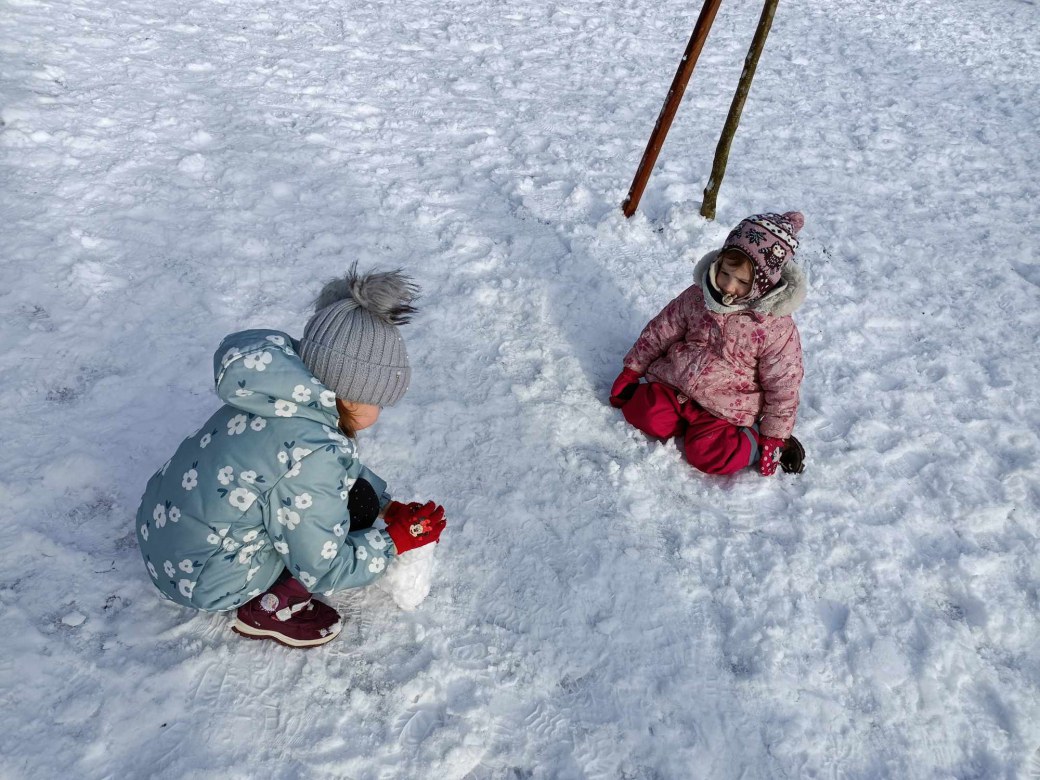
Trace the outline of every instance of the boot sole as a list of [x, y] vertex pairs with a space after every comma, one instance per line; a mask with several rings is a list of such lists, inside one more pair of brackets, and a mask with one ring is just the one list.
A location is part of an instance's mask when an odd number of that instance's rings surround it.
[[300, 640], [289, 637], [275, 631], [256, 628], [236, 619], [231, 627], [234, 632], [247, 638], [254, 639], [270, 639], [284, 646], [295, 648], [305, 648], [323, 645], [335, 639], [339, 635], [340, 629], [326, 636], [311, 640]]

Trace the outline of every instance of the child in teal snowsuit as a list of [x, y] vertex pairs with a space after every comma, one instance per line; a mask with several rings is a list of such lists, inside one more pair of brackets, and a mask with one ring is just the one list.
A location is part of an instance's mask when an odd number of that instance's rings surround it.
[[[238, 610], [232, 629], [253, 638], [269, 638], [291, 646], [312, 646], [331, 641], [341, 629], [339, 613], [310, 595], [366, 585], [381, 576], [396, 554], [437, 541], [444, 526], [444, 510], [433, 503], [404, 505], [390, 500], [385, 482], [360, 461], [354, 433], [374, 423], [382, 407], [395, 404], [409, 387], [410, 367], [398, 326], [408, 321], [418, 289], [399, 272], [361, 274], [352, 273], [325, 286], [300, 341], [274, 330], [248, 330], [225, 337], [214, 358], [215, 390], [225, 405], [179, 447], [171, 459], [148, 482], [137, 517], [137, 537], [149, 574], [163, 596], [184, 606], [207, 611]], [[374, 525], [384, 515], [386, 528]]]

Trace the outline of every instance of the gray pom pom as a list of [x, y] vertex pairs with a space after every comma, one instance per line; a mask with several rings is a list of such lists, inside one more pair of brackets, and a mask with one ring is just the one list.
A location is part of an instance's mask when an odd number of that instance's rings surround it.
[[408, 322], [416, 309], [412, 304], [419, 297], [420, 288], [398, 269], [384, 272], [358, 273], [356, 261], [350, 268], [346, 276], [327, 282], [315, 300], [315, 312], [343, 300], [353, 300], [361, 308], [392, 325], [402, 325]]

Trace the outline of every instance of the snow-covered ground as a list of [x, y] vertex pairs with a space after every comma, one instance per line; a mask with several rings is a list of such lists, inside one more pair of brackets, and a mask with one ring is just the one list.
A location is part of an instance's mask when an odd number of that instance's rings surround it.
[[[3, 0], [0, 4], [0, 258], [0, 431], [0, 776], [5, 778], [641, 778], [1011, 778], [1040, 774], [1040, 583], [1040, 373], [1037, 369], [1040, 13], [1034, 0], [783, 1], [741, 123], [714, 224], [697, 216], [701, 191], [760, 6], [724, 3], [637, 217], [626, 222], [618, 211], [700, 5], [682, 1], [280, 0]], [[227, 331], [264, 325], [299, 333], [317, 288], [357, 258], [363, 267], [403, 266], [424, 286], [424, 310], [406, 332], [416, 378], [406, 398], [361, 437], [364, 457], [402, 499], [438, 499], [450, 512], [432, 594], [416, 612], [404, 612], [378, 587], [337, 596], [350, 621], [338, 641], [307, 653], [234, 637], [225, 616], [193, 614], [159, 601], [136, 550], [131, 520], [147, 478], [214, 409], [209, 357]], [[692, 264], [746, 214], [775, 209], [805, 212], [802, 259], [812, 281], [799, 317], [808, 365], [797, 432], [809, 452], [804, 476], [710, 478], [691, 472], [674, 446], [647, 441], [604, 402], [608, 387], [643, 323], [691, 280]]]

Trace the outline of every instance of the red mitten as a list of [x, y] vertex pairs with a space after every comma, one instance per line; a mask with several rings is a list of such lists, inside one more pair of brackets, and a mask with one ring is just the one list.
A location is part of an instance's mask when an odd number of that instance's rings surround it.
[[398, 554], [438, 541], [441, 533], [446, 525], [443, 508], [432, 501], [425, 504], [414, 502], [406, 505], [393, 501], [388, 504], [384, 517], [387, 525], [387, 531], [393, 541]]
[[612, 386], [610, 393], [609, 401], [612, 406], [619, 408], [623, 406], [633, 395], [640, 379], [641, 375], [632, 369], [625, 367], [615, 380]]
[[759, 441], [760, 451], [759, 470], [761, 475], [766, 476], [772, 476], [775, 472], [780, 462], [780, 458], [785, 444], [784, 440], [772, 437], [762, 437]]

